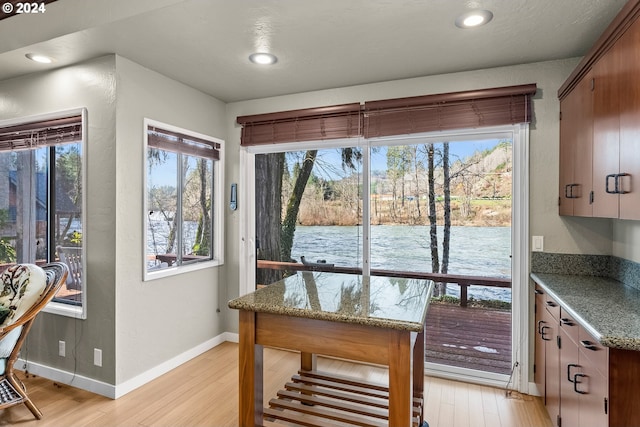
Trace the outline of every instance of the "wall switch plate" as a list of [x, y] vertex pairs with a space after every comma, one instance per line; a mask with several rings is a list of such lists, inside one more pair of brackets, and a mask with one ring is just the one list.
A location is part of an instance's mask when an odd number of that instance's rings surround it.
[[542, 236], [532, 236], [532, 249], [530, 249], [534, 252], [542, 252], [544, 249], [544, 237]]
[[94, 348], [94, 365], [101, 367], [102, 365], [102, 350], [100, 349]]
[[59, 356], [64, 357], [65, 357], [66, 353], [66, 345], [65, 341], [60, 340], [59, 343]]

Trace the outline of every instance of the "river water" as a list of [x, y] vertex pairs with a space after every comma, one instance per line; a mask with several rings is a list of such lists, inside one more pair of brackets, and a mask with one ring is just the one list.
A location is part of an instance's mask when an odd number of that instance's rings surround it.
[[[453, 274], [507, 278], [511, 277], [511, 227], [451, 227], [450, 255], [448, 273]], [[431, 272], [431, 252], [429, 248], [429, 226], [389, 225], [371, 226], [371, 268], [380, 269], [422, 272]], [[321, 259], [337, 266], [362, 267], [362, 227], [354, 226], [297, 226], [292, 251], [292, 258], [300, 262], [302, 255], [307, 261], [316, 262]], [[502, 288], [474, 286], [469, 288], [469, 295], [479, 299], [494, 299], [511, 302], [511, 290]], [[447, 294], [459, 297], [459, 286], [448, 284]], [[438, 227], [438, 239], [441, 259], [442, 255], [442, 227]]]

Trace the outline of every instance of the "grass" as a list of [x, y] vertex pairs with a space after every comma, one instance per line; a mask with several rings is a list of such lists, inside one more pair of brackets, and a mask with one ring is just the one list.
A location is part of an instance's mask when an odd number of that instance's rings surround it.
[[[477, 299], [472, 296], [467, 299], [467, 306], [470, 307], [487, 308], [499, 310], [511, 310], [511, 303], [506, 301], [498, 300], [491, 300]], [[432, 303], [447, 304], [459, 305], [461, 300], [457, 297], [449, 295], [442, 295], [444, 296], [432, 297], [431, 301]]]

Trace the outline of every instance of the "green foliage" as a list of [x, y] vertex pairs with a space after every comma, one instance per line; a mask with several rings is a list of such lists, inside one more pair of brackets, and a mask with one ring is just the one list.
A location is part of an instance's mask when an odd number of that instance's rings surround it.
[[16, 252], [15, 248], [11, 244], [9, 238], [0, 238], [0, 262], [5, 263], [11, 263], [16, 262]]
[[82, 240], [83, 236], [82, 233], [74, 230], [66, 235], [62, 243], [63, 246], [67, 246], [78, 247], [82, 246]]

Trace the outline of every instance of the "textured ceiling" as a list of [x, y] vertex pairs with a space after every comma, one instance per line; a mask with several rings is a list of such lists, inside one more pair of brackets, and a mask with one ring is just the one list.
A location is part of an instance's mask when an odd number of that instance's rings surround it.
[[[227, 102], [414, 77], [583, 56], [626, 2], [621, 0], [231, 0], [59, 0], [47, 5], [46, 13], [14, 16], [0, 21], [0, 80], [50, 68], [63, 66], [111, 53], [115, 53]], [[453, 23], [459, 14], [474, 8], [489, 9], [495, 14], [493, 20], [484, 27], [462, 30]], [[257, 50], [266, 50], [278, 56], [279, 61], [271, 67], [261, 67], [248, 62], [248, 55]], [[31, 51], [56, 57], [55, 64], [44, 66], [28, 61], [23, 55]]]

